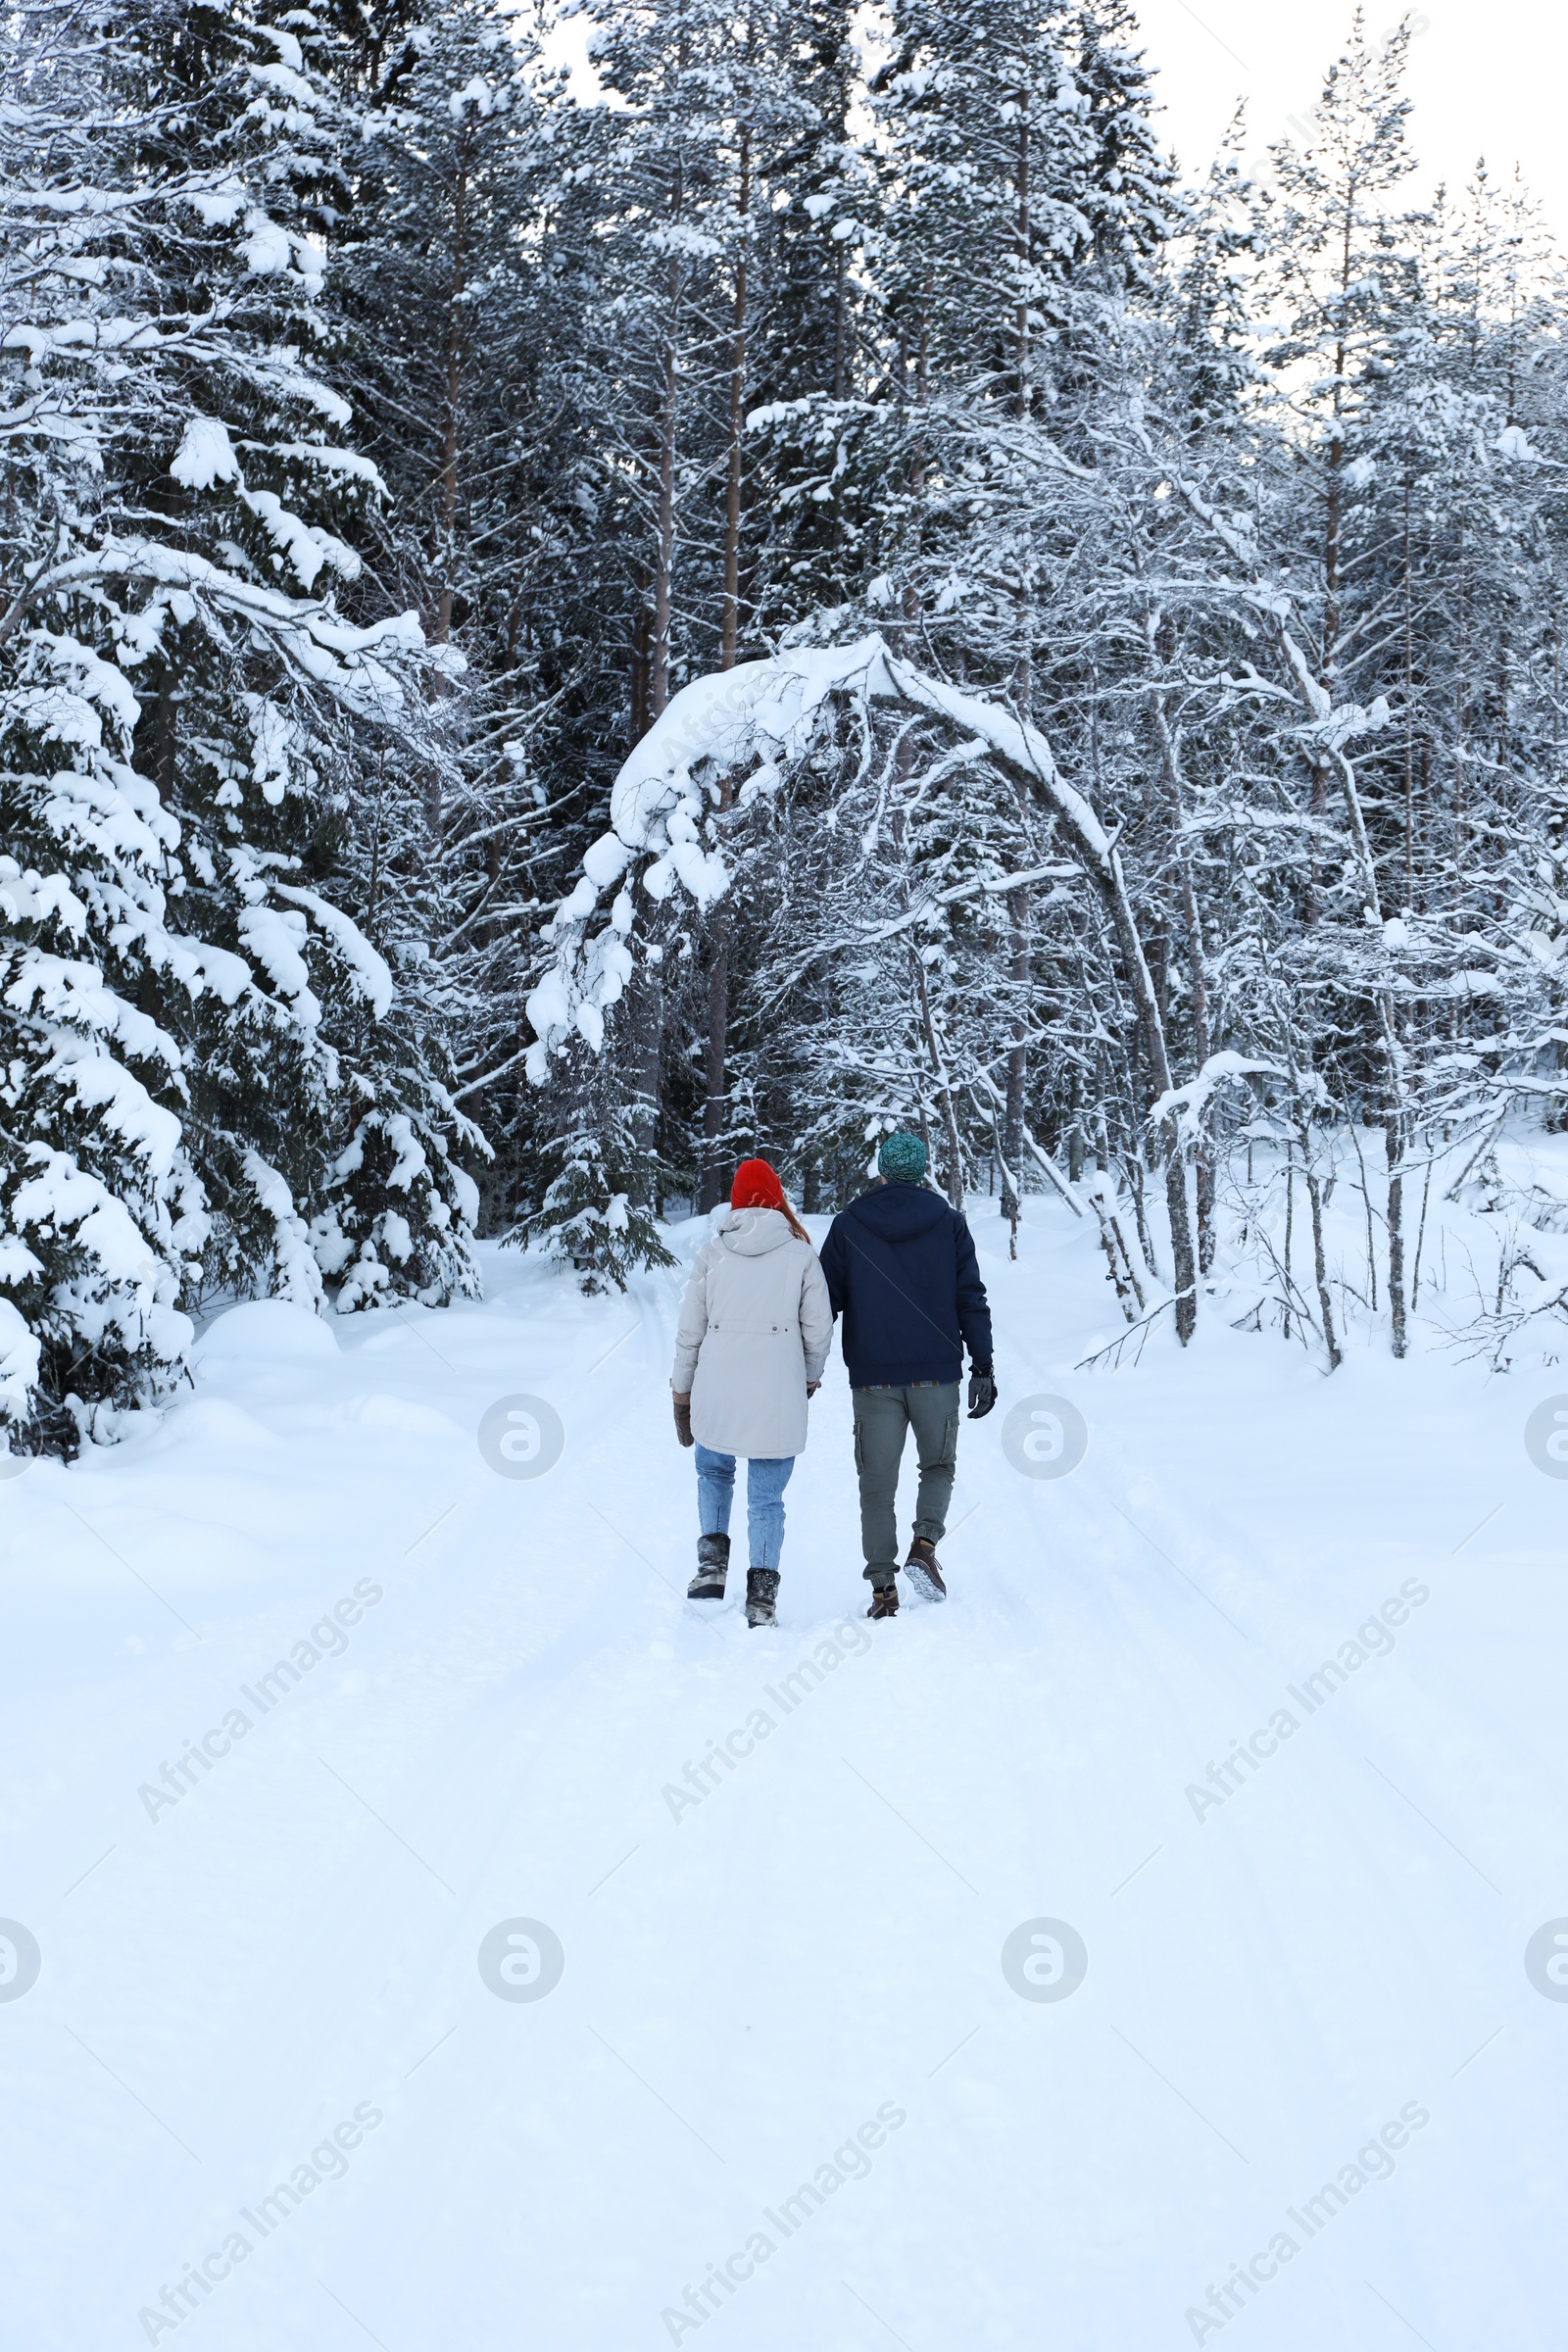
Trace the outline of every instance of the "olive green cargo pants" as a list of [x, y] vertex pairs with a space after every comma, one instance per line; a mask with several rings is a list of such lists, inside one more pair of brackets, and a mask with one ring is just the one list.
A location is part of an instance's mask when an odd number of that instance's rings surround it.
[[924, 1382], [909, 1386], [859, 1388], [853, 1392], [856, 1465], [858, 1473], [864, 1575], [874, 1585], [892, 1585], [899, 1565], [895, 1498], [906, 1429], [913, 1428], [919, 1470], [912, 1534], [936, 1543], [943, 1538], [956, 1471], [960, 1384]]

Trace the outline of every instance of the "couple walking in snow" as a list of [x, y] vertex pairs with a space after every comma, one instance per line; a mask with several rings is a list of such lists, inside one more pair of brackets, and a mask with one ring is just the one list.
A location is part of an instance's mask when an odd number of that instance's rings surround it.
[[933, 1602], [947, 1597], [938, 1553], [955, 1477], [963, 1347], [970, 1354], [969, 1418], [983, 1417], [996, 1402], [990, 1316], [972, 1239], [962, 1216], [924, 1183], [927, 1151], [917, 1136], [898, 1133], [880, 1147], [878, 1182], [834, 1219], [819, 1260], [768, 1162], [749, 1159], [736, 1170], [729, 1210], [695, 1261], [681, 1309], [671, 1391], [680, 1444], [695, 1447], [701, 1535], [691, 1599], [721, 1599], [725, 1591], [737, 1459], [748, 1461], [748, 1624], [773, 1624], [784, 1528], [783, 1493], [808, 1435], [808, 1400], [819, 1389], [836, 1318], [843, 1317], [843, 1350], [852, 1388], [865, 1577], [872, 1587], [868, 1617], [889, 1619], [899, 1610], [896, 1490], [906, 1432], [913, 1429], [919, 1469], [912, 1539], [903, 1569], [913, 1594]]

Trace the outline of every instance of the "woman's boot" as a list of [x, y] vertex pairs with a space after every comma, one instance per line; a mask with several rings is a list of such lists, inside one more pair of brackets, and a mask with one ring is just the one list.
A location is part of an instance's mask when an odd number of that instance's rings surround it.
[[697, 1573], [688, 1588], [688, 1599], [721, 1599], [724, 1594], [731, 1539], [726, 1533], [701, 1536], [698, 1550], [699, 1564]]
[[776, 1623], [775, 1600], [780, 1579], [779, 1572], [752, 1567], [748, 1572], [747, 1594], [747, 1620], [750, 1627], [769, 1626]]

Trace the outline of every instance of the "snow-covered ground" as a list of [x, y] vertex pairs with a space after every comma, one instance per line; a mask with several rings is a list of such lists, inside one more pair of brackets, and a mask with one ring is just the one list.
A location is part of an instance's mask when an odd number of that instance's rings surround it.
[[[243, 1307], [212, 1327], [193, 1395], [119, 1446], [0, 1483], [7, 1690], [0, 1913], [32, 1936], [0, 1990], [7, 2342], [37, 2352], [187, 2341], [215, 2352], [635, 2352], [675, 2342], [758, 2352], [958, 2352], [989, 2345], [1145, 2352], [1226, 2336], [1276, 2352], [1560, 2345], [1566, 1999], [1526, 1945], [1568, 1909], [1563, 1550], [1568, 1486], [1532, 1466], [1523, 1424], [1568, 1370], [1497, 1378], [1428, 1350], [1401, 1367], [1359, 1338], [1331, 1381], [1299, 1347], [1208, 1323], [1184, 1361], [1165, 1333], [1121, 1372], [1073, 1370], [1117, 1326], [1092, 1239], [1058, 1206], [1037, 1201], [1015, 1266], [984, 1202], [973, 1218], [997, 1318], [1002, 1409], [963, 1431], [945, 1606], [864, 1626], [846, 1380], [835, 1358], [792, 1487], [777, 1632], [683, 1600], [695, 1545], [694, 1476], [670, 1430], [666, 1386], [679, 1276], [591, 1302], [534, 1260], [492, 1250], [483, 1305], [317, 1324], [287, 1306]], [[1067, 1477], [1023, 1476], [1004, 1450], [1007, 1411], [1029, 1396], [1066, 1396], [1088, 1420], [1089, 1453]], [[542, 1476], [498, 1475], [476, 1438], [488, 1407], [522, 1395], [555, 1408], [565, 1449]]]

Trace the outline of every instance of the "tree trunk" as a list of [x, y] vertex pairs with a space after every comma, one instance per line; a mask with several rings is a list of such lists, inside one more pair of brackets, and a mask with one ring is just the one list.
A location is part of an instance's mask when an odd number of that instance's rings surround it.
[[[1004, 1151], [1004, 1161], [1001, 1212], [1009, 1222], [1009, 1255], [1015, 1260], [1021, 1204], [1019, 1190], [1022, 1158], [1031, 961], [1028, 888], [1020, 888], [1007, 895], [1009, 975], [1014, 993], [1012, 1036], [1006, 1059]], [[1015, 693], [1021, 717], [1027, 725], [1032, 688], [1032, 649], [1026, 636], [1015, 677]], [[1028, 798], [1014, 782], [1020, 819], [1019, 865], [1028, 864]]]
[[[1194, 1056], [1200, 1070], [1209, 1058], [1210, 1042], [1207, 1024], [1207, 975], [1202, 931], [1189, 865], [1184, 868], [1184, 895], [1190, 944]], [[1203, 1276], [1212, 1272], [1215, 1250], [1214, 1209], [1215, 1194], [1215, 1166], [1213, 1142], [1206, 1131], [1200, 1134], [1195, 1152], [1196, 1201], [1199, 1269]]]
[[1321, 1189], [1303, 1145], [1303, 1160], [1312, 1230], [1315, 1279], [1326, 1348], [1331, 1371], [1339, 1369], [1342, 1358], [1337, 1339], [1328, 1286], [1323, 1236]]
[[1021, 1211], [1019, 1188], [1023, 1143], [1029, 987], [1031, 968], [1027, 892], [1021, 889], [1008, 894], [1010, 976], [1015, 996], [1012, 1039], [1006, 1059], [1003, 1185], [1000, 1213], [1009, 1221], [1009, 1255], [1016, 1259], [1018, 1223]]
[[719, 670], [727, 670], [734, 665], [738, 636], [740, 541], [745, 380], [747, 357], [747, 302], [751, 159], [749, 126], [743, 126], [740, 135], [738, 210], [741, 237], [735, 268], [732, 318], [724, 552], [724, 581]]
[[658, 529], [654, 568], [650, 666], [650, 705], [653, 718], [661, 716], [668, 702], [674, 550], [674, 484], [678, 381], [678, 352], [675, 322], [679, 300], [679, 265], [673, 258], [668, 265], [668, 319], [663, 349], [662, 389], [660, 422]]
[[[1195, 1063], [1200, 1071], [1211, 1052], [1207, 1016], [1209, 991], [1203, 936], [1190, 858], [1182, 833], [1184, 799], [1178, 753], [1163, 696], [1156, 691], [1151, 698], [1165, 777], [1175, 822], [1175, 850], [1189, 938]], [[1205, 1275], [1212, 1270], [1215, 1243], [1213, 1220], [1215, 1178], [1213, 1149], [1206, 1136], [1200, 1138], [1195, 1154], [1199, 1270]]]
[[[731, 327], [723, 598], [719, 669], [726, 671], [734, 666], [738, 639], [740, 540], [745, 379], [747, 353], [746, 316], [750, 185], [750, 128], [741, 128], [738, 204], [742, 239], [736, 260]], [[731, 917], [727, 902], [719, 902], [710, 926], [711, 949], [708, 976], [708, 1028], [705, 1062], [704, 1147], [698, 1204], [705, 1213], [718, 1204], [726, 1191], [727, 1156], [724, 1141], [728, 1110], [727, 1052], [730, 983]], [[728, 809], [733, 795], [730, 779], [725, 776], [720, 789], [720, 809]]]
[[1283, 1324], [1284, 1336], [1288, 1339], [1291, 1335], [1292, 1315], [1290, 1302], [1294, 1282], [1293, 1258], [1294, 1221], [1294, 1148], [1288, 1139], [1286, 1148], [1287, 1163], [1287, 1204], [1285, 1234], [1285, 1254], [1286, 1299]]
[[[1149, 1084], [1155, 1098], [1170, 1092], [1172, 1081], [1165, 1037], [1156, 997], [1128, 894], [1118, 853], [1111, 848], [1101, 885], [1138, 1002], [1142, 1042], [1149, 1069]], [[1197, 1326], [1197, 1264], [1177, 1116], [1173, 1111], [1161, 1122], [1167, 1209], [1172, 1245], [1176, 1329], [1184, 1346]]]
[[[683, 282], [680, 260], [672, 254], [667, 264], [658, 451], [658, 525], [653, 576], [653, 603], [650, 662], [650, 703], [653, 719], [661, 716], [668, 702], [675, 535], [675, 477], [679, 385], [680, 333]], [[683, 204], [683, 179], [677, 165], [670, 191], [670, 219], [679, 221]]]
[[1468, 632], [1469, 611], [1465, 515], [1461, 508], [1458, 524], [1457, 610], [1457, 659], [1454, 669], [1454, 736], [1453, 851], [1456, 877], [1462, 866], [1466, 843], [1466, 781], [1465, 774], [1468, 700], [1466, 688], [1468, 662]]
[[[662, 982], [658, 966], [645, 963], [633, 1001], [634, 1081], [633, 1134], [638, 1150], [653, 1158], [659, 1150], [659, 1134], [662, 1105], [662, 1061], [663, 1007]], [[651, 1206], [657, 1215], [662, 1213], [662, 1188], [656, 1176], [648, 1188], [652, 1197], [638, 1205]]]
[[835, 273], [832, 397], [836, 402], [845, 399], [847, 370], [847, 313], [846, 290], [847, 249], [846, 241], [838, 238], [835, 242]]
[[[646, 603], [639, 601], [632, 641], [629, 691], [629, 736], [632, 747], [641, 740], [651, 722], [650, 705], [652, 655], [650, 611]], [[645, 577], [639, 582], [639, 598], [644, 595], [651, 582]]]
[[[927, 308], [922, 306], [918, 318], [915, 365], [914, 403], [923, 416], [929, 400], [929, 320]], [[910, 476], [910, 493], [916, 501], [923, 495], [926, 467], [926, 445], [923, 426], [916, 438], [911, 456]], [[915, 520], [915, 546], [919, 545], [919, 521]]]
[[963, 1201], [961, 1152], [950, 1078], [941, 1053], [931, 1010], [926, 975], [911, 940], [908, 944], [909, 961], [936, 1086], [938, 1107], [942, 1114], [948, 1158], [946, 1191], [954, 1209], [962, 1211]]
[[144, 718], [146, 763], [161, 805], [169, 808], [174, 796], [177, 773], [177, 727], [178, 706], [176, 698], [165, 688], [158, 693]]
[[1410, 548], [1411, 470], [1407, 464], [1403, 477], [1402, 588], [1403, 604], [1403, 681], [1405, 712], [1403, 772], [1405, 891], [1406, 908], [1415, 908], [1413, 796], [1413, 608]]
[[463, 333], [466, 261], [466, 256], [467, 185], [472, 138], [466, 115], [457, 144], [454, 191], [453, 253], [449, 294], [443, 445], [439, 481], [442, 575], [431, 641], [442, 644], [449, 642], [455, 602], [455, 548], [459, 495], [459, 427], [462, 400], [464, 350]]
[[706, 1095], [703, 1123], [704, 1149], [698, 1206], [707, 1213], [724, 1198], [726, 1165], [724, 1132], [727, 1121], [727, 1038], [731, 927], [727, 904], [721, 900], [712, 919], [710, 958], [708, 975], [708, 1028], [706, 1052]]
[[1397, 1359], [1406, 1354], [1407, 1340], [1402, 1215], [1402, 1140], [1403, 1120], [1396, 1108], [1387, 1118], [1385, 1130], [1389, 1175], [1387, 1212], [1390, 1300], [1393, 1352]]
[[1029, 93], [1027, 88], [1020, 91], [1016, 173], [1016, 210], [1015, 238], [1019, 281], [1014, 315], [1017, 377], [1014, 405], [1015, 416], [1022, 421], [1028, 411], [1028, 309], [1026, 283], [1030, 245], [1029, 132]]
[[1083, 1115], [1083, 1088], [1081, 1071], [1075, 1067], [1071, 1083], [1070, 1105], [1071, 1126], [1068, 1137], [1068, 1179], [1075, 1187], [1081, 1180], [1085, 1162], [1085, 1145]]

